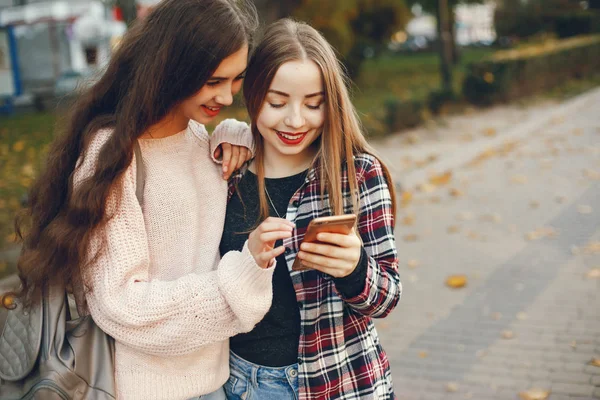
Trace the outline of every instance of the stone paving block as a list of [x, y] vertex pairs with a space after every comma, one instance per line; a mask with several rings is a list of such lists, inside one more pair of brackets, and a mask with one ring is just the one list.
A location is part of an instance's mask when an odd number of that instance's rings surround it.
[[580, 373], [558, 372], [551, 373], [549, 378], [554, 382], [572, 383], [577, 384], [588, 384], [590, 381], [590, 376]]
[[594, 389], [593, 393], [593, 397], [596, 399], [600, 399], [600, 388], [595, 388], [597, 389]]
[[600, 375], [600, 367], [598, 367], [591, 365], [586, 365], [585, 364], [584, 371], [586, 374], [595, 375]]
[[591, 397], [594, 391], [594, 387], [590, 385], [575, 384], [567, 383], [563, 383], [557, 382], [559, 383], [553, 383], [552, 387], [552, 391], [561, 394], [566, 394], [574, 396], [587, 396]]

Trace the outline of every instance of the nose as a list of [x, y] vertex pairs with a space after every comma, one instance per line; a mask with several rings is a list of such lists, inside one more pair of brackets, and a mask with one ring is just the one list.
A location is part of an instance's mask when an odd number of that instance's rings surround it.
[[229, 106], [231, 105], [233, 101], [233, 96], [232, 87], [229, 83], [229, 85], [222, 85], [221, 91], [215, 96], [215, 101], [219, 104], [225, 106]]
[[296, 108], [298, 107], [290, 107], [290, 111], [286, 117], [284, 119], [284, 123], [288, 126], [296, 129], [300, 128], [305, 125], [305, 120], [301, 113], [302, 112]]

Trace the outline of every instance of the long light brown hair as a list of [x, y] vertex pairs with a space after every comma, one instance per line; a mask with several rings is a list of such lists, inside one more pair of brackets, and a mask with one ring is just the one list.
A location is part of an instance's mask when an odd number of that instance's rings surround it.
[[[320, 146], [313, 164], [319, 166], [322, 199], [326, 191], [334, 215], [344, 214], [344, 202], [342, 188], [342, 170], [344, 165], [347, 170], [349, 187], [354, 212], [358, 212], [358, 186], [353, 156], [362, 153], [377, 155], [364, 137], [356, 111], [350, 99], [347, 87], [348, 79], [333, 49], [320, 33], [307, 24], [286, 18], [271, 24], [266, 30], [263, 38], [250, 58], [244, 83], [244, 96], [247, 108], [252, 121], [251, 128], [256, 144], [256, 155], [255, 163], [258, 180], [260, 207], [260, 221], [269, 216], [269, 207], [265, 193], [264, 170], [264, 151], [263, 140], [256, 123], [273, 79], [281, 65], [287, 62], [309, 60], [314, 62], [320, 69], [324, 86], [326, 114], [320, 138]], [[395, 188], [388, 168], [381, 162], [390, 193], [395, 217], [396, 203]]]
[[[85, 274], [91, 234], [102, 226], [111, 216], [106, 213], [106, 198], [132, 161], [134, 141], [148, 129], [161, 120], [176, 106], [200, 90], [218, 67], [222, 60], [251, 42], [252, 35], [258, 24], [256, 10], [250, 0], [163, 0], [145, 19], [135, 22], [123, 39], [99, 81], [80, 96], [73, 108], [65, 132], [51, 145], [45, 170], [34, 184], [30, 192], [28, 206], [16, 223], [17, 232], [23, 243], [18, 269], [22, 287], [21, 294], [27, 295], [28, 302], [39, 300], [41, 288], [49, 282], [69, 285]], [[72, 179], [78, 160], [85, 158], [85, 149], [100, 128], [112, 127], [113, 133], [100, 152], [94, 174], [74, 190]]]

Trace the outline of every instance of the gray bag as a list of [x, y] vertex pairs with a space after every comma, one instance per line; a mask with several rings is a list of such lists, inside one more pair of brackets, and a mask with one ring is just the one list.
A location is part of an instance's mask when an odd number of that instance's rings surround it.
[[[12, 310], [0, 306], [0, 399], [7, 400], [33, 399], [38, 400], [114, 400], [116, 396], [114, 373], [114, 340], [100, 329], [89, 315], [72, 320], [66, 289], [55, 286], [45, 290], [42, 301], [25, 310], [17, 299]], [[137, 177], [136, 194], [141, 205], [142, 199], [144, 178], [142, 158], [137, 140], [134, 147], [136, 157]]]

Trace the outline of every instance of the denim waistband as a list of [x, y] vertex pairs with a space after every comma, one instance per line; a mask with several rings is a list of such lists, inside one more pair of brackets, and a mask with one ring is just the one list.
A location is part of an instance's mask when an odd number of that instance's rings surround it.
[[281, 367], [272, 367], [264, 366], [252, 363], [242, 358], [233, 352], [230, 352], [230, 367], [232, 375], [241, 375], [241, 377], [245, 377], [253, 381], [268, 380], [284, 380], [288, 381], [289, 377], [295, 378], [298, 373], [298, 364]]

